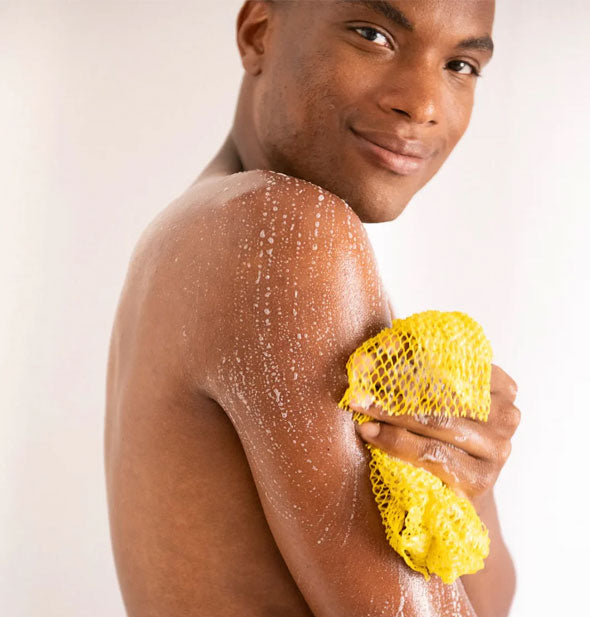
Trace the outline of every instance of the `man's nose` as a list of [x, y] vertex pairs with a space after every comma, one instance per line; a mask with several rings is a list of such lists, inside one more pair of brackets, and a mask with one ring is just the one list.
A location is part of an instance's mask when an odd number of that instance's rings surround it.
[[398, 64], [389, 72], [387, 85], [383, 88], [379, 103], [381, 108], [388, 113], [392, 111], [410, 120], [412, 124], [431, 126], [439, 124], [442, 119], [441, 75], [432, 67], [425, 66], [419, 67], [412, 63], [407, 63], [405, 66]]

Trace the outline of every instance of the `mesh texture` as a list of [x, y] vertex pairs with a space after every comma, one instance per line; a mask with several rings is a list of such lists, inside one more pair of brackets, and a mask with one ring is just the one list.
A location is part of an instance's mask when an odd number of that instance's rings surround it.
[[[354, 420], [360, 424], [375, 419], [348, 407], [353, 396], [371, 394], [372, 402], [390, 415], [406, 414], [468, 416], [479, 421], [487, 421], [491, 402], [490, 388], [492, 349], [479, 324], [465, 313], [432, 311], [418, 313], [404, 319], [393, 320], [392, 325], [366, 341], [351, 354], [346, 365], [349, 386], [338, 404], [343, 409], [352, 413]], [[402, 556], [408, 566], [429, 578], [434, 573], [446, 583], [452, 583], [460, 576], [481, 570], [489, 553], [488, 531], [470, 502], [457, 494], [432, 473], [391, 456], [373, 445], [365, 443], [371, 453], [370, 480], [389, 544]]]

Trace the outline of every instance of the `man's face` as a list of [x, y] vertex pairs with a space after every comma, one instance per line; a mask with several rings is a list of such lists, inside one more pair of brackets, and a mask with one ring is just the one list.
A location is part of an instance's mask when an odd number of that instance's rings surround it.
[[344, 198], [364, 222], [388, 221], [398, 217], [414, 194], [435, 174], [468, 127], [478, 73], [489, 60], [494, 9], [494, 0], [372, 0], [365, 2], [346, 0], [300, 0], [273, 8], [264, 66], [256, 85], [254, 104], [256, 136], [273, 169], [311, 181]]

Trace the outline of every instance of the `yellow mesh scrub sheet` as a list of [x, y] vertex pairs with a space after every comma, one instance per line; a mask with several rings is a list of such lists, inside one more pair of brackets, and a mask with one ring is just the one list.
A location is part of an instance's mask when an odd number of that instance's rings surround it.
[[[391, 415], [411, 414], [468, 416], [481, 421], [487, 421], [491, 402], [490, 389], [492, 349], [479, 324], [466, 314], [459, 312], [443, 312], [430, 310], [392, 321], [392, 325], [365, 342], [352, 353], [346, 364], [349, 385], [338, 406], [353, 413], [353, 419], [360, 424], [374, 419], [365, 414], [353, 411], [349, 406], [352, 395], [370, 393], [373, 403]], [[435, 475], [398, 459], [367, 443], [372, 456], [369, 464], [372, 487], [385, 529], [388, 542], [412, 569], [422, 573], [427, 580], [433, 572], [446, 583], [452, 583], [460, 576], [481, 570], [489, 553], [489, 532], [468, 500], [458, 495]]]

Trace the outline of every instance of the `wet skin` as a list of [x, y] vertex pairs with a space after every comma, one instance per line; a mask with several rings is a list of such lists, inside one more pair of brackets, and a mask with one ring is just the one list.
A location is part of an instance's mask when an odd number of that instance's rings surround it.
[[[281, 5], [246, 4], [238, 18], [238, 43], [246, 73], [231, 135], [197, 181], [150, 224], [135, 247], [113, 328], [108, 370], [105, 452], [111, 531], [118, 574], [128, 615], [363, 615], [403, 609], [405, 615], [474, 615], [506, 615], [513, 591], [513, 568], [500, 533], [492, 487], [507, 456], [510, 437], [518, 422], [512, 381], [499, 367], [494, 369], [494, 401], [489, 427], [453, 421], [442, 426], [381, 418], [379, 437], [364, 439], [432, 471], [470, 496], [490, 530], [492, 549], [485, 571], [448, 586], [410, 571], [386, 545], [369, 483], [366, 450], [351, 421], [334, 405], [346, 386], [344, 362], [356, 346], [390, 322], [393, 315], [361, 222], [392, 220], [437, 170], [468, 125], [476, 78], [458, 61], [484, 65], [490, 54], [486, 49], [457, 50], [460, 43], [490, 35], [493, 3], [456, 1], [434, 3], [396, 2], [413, 27], [393, 26], [369, 8], [332, 2], [314, 3], [313, 11]], [[398, 171], [384, 168], [384, 154], [358, 141], [351, 128], [392, 136], [397, 147], [423, 156], [421, 163], [399, 154], [388, 160]], [[275, 170], [314, 183], [299, 182], [259, 169]], [[385, 47], [390, 36], [396, 53]]]

